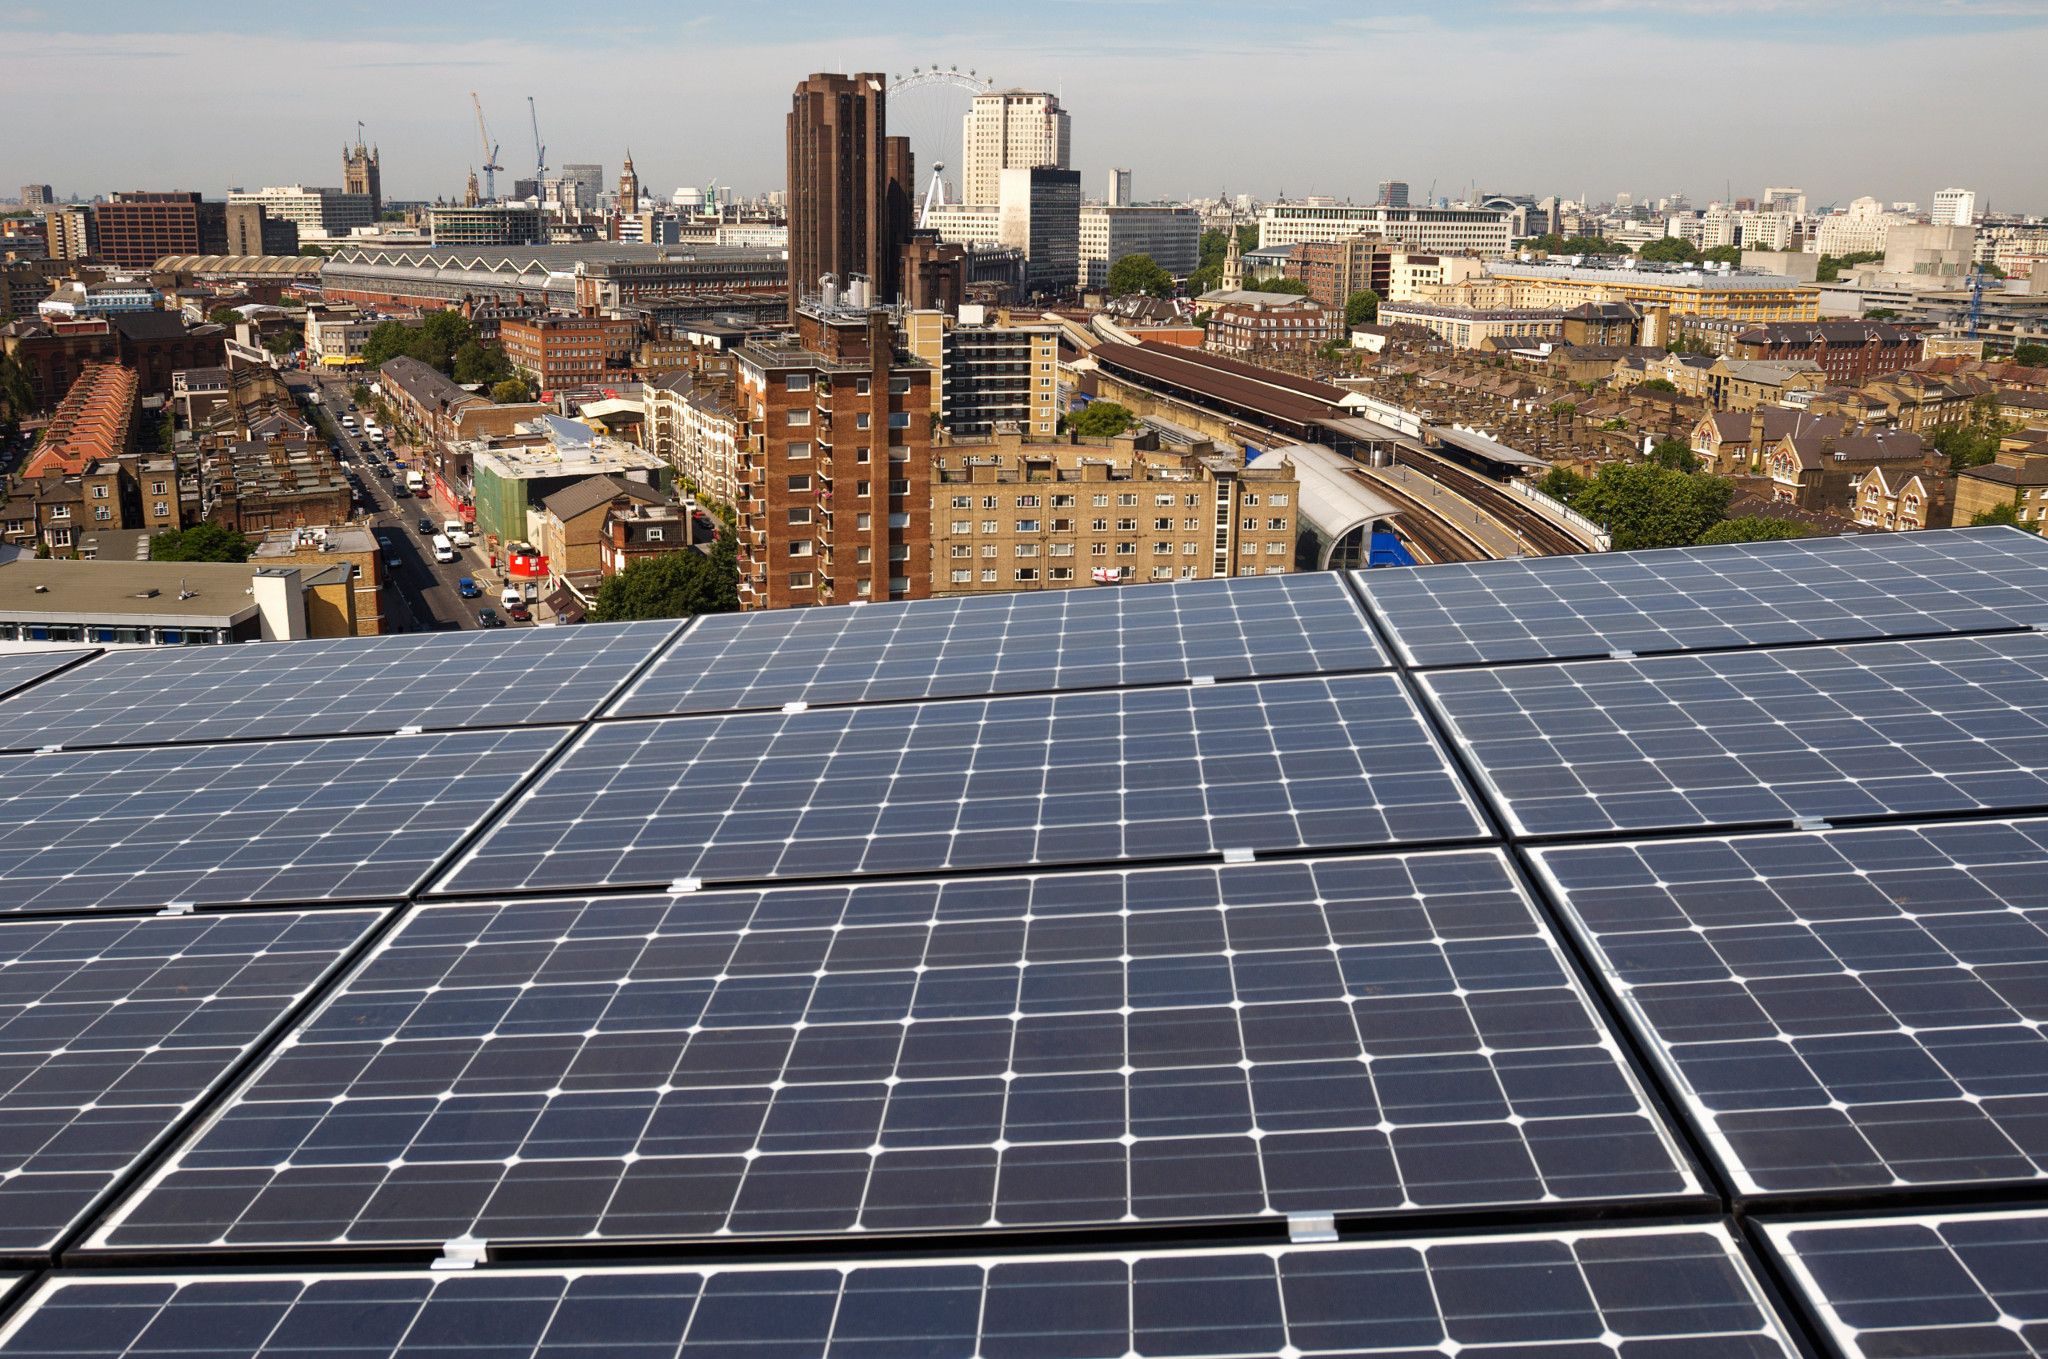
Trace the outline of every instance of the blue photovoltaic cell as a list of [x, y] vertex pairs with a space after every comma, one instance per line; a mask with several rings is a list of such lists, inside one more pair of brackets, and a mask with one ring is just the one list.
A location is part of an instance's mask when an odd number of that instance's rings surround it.
[[1925, 817], [1940, 813], [2048, 809], [2048, 633], [2023, 634], [1434, 672], [1420, 680], [1479, 770], [1510, 828], [1531, 836], [1799, 823], [1806, 819]]
[[656, 664], [611, 710], [611, 715], [652, 716], [778, 707], [793, 701], [821, 704], [1135, 686], [1184, 680], [1328, 673], [1386, 668], [1387, 662], [1340, 575], [1318, 573], [1084, 590], [1058, 590], [699, 618], [686, 643]]
[[302, 902], [337, 899], [383, 899], [407, 894], [562, 738], [565, 727], [0, 756], [0, 910], [33, 911], [158, 908], [168, 903]]
[[415, 913], [113, 1223], [99, 1243], [144, 1248], [443, 1241], [460, 1236], [566, 1240], [950, 1230], [1665, 1199], [1698, 1191], [1498, 849], [1242, 865], [429, 907]]
[[808, 1265], [484, 1270], [465, 1272], [247, 1273], [228, 1277], [60, 1276], [44, 1283], [0, 1332], [0, 1359], [199, 1353], [226, 1359], [312, 1354], [387, 1359], [489, 1355], [517, 1359], [736, 1359], [747, 1354], [785, 1359], [1121, 1359], [1273, 1359], [1369, 1353], [1393, 1359], [1438, 1359], [1464, 1351], [1590, 1359], [1637, 1355], [1788, 1359], [1796, 1353], [1728, 1236], [1718, 1227], [1680, 1226], [1234, 1250], [1002, 1259], [824, 1260]]
[[332, 910], [0, 922], [0, 1252], [50, 1249], [210, 1088], [383, 915], [377, 910]]
[[384, 732], [410, 727], [429, 729], [502, 726], [587, 719], [678, 627], [672, 622], [441, 632], [196, 648], [152, 647], [113, 651], [49, 683], [0, 703], [0, 749], [24, 750]]
[[1537, 850], [1537, 866], [1740, 1188], [1749, 1194], [1936, 1184], [2033, 1183], [2048, 1174], [2048, 820], [1889, 826], [1831, 833], [1664, 840]]
[[1772, 1248], [1782, 1257], [1801, 1295], [1841, 1353], [1853, 1359], [1888, 1359], [1909, 1355], [1943, 1359], [2048, 1355], [2048, 1211], [2025, 1211], [1769, 1224], [1765, 1230]]
[[1626, 553], [1598, 553], [1360, 572], [1356, 576], [1407, 663], [1424, 667], [1747, 647], [1809, 641], [1842, 641], [1994, 630], [2048, 623], [2048, 540], [2031, 531], [2000, 527], [1836, 537]]
[[0, 695], [6, 695], [29, 686], [53, 672], [76, 662], [89, 653], [81, 649], [74, 648], [66, 650], [0, 653]]
[[1466, 840], [1483, 834], [1474, 806], [1398, 680], [1385, 674], [1315, 679], [603, 724], [590, 730], [435, 890], [454, 893], [665, 885], [683, 878], [725, 881], [1182, 857], [1234, 849], [1335, 848]]

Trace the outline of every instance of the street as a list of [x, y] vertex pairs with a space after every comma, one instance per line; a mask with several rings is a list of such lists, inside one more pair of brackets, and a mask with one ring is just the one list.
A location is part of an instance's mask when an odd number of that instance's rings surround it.
[[[359, 483], [369, 506], [361, 521], [377, 535], [382, 551], [388, 631], [413, 631], [478, 627], [478, 609], [492, 607], [508, 626], [530, 626], [508, 619], [498, 598], [501, 578], [486, 568], [482, 555], [473, 548], [458, 548], [455, 563], [435, 562], [430, 541], [446, 520], [460, 513], [429, 499], [395, 497], [390, 472], [399, 460], [417, 465], [414, 450], [392, 443], [384, 453], [374, 452], [359, 427], [368, 411], [352, 409], [349, 391], [358, 378], [289, 372], [284, 375], [296, 393], [318, 388], [324, 413], [331, 422], [345, 459], [344, 469]], [[464, 575], [473, 578], [483, 593], [476, 599], [461, 599], [456, 584]], [[338, 423], [343, 415], [354, 414], [359, 430], [353, 433]], [[418, 525], [421, 518], [429, 519], [432, 531], [421, 533]]]

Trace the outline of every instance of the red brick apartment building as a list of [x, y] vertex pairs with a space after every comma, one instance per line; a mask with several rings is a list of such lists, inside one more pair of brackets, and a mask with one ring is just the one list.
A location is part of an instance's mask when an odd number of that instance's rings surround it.
[[147, 269], [166, 256], [204, 253], [201, 240], [201, 195], [196, 192], [167, 192], [133, 191], [114, 194], [110, 200], [96, 205], [93, 212], [97, 240], [96, 254], [103, 262], [119, 269]]
[[134, 370], [113, 364], [87, 363], [51, 418], [23, 472], [28, 477], [81, 475], [91, 463], [120, 456], [133, 450], [139, 384]]
[[508, 360], [518, 371], [537, 382], [543, 391], [628, 379], [638, 338], [638, 325], [632, 320], [576, 315], [554, 314], [503, 320], [498, 334]]
[[1920, 359], [1922, 343], [1918, 332], [1894, 325], [1860, 321], [1769, 323], [1738, 332], [1733, 341], [1733, 358], [1773, 360], [1811, 360], [1819, 365], [1828, 384], [1857, 386], [1871, 379], [1907, 369]]
[[888, 312], [807, 303], [798, 308], [796, 339], [748, 341], [735, 351], [736, 396], [743, 423], [735, 460], [741, 603], [748, 610], [929, 596], [933, 369], [904, 350]]

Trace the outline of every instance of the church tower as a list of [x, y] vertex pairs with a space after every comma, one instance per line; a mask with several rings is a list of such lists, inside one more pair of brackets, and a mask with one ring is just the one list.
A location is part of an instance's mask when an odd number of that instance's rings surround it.
[[1225, 291], [1235, 291], [1242, 287], [1243, 280], [1243, 262], [1238, 235], [1234, 227], [1231, 227], [1219, 286]]

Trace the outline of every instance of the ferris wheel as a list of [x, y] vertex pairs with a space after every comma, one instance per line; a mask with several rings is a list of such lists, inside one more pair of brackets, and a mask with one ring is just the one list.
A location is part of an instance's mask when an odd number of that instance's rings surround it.
[[931, 65], [893, 75], [888, 86], [888, 120], [891, 131], [909, 136], [917, 166], [928, 173], [928, 185], [919, 219], [932, 203], [949, 201], [945, 171], [952, 166], [957, 176], [961, 161], [963, 120], [975, 96], [995, 89], [993, 80], [971, 68]]

